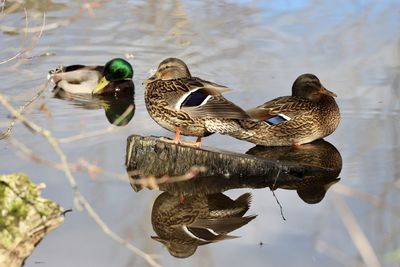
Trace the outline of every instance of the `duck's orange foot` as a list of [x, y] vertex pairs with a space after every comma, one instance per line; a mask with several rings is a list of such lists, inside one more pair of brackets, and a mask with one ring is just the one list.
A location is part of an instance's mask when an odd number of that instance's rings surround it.
[[197, 142], [192, 142], [180, 141], [180, 144], [187, 146], [198, 148], [200, 147], [201, 143], [196, 141]]
[[201, 144], [202, 143], [197, 141], [195, 142], [184, 141], [180, 140], [170, 139], [166, 137], [160, 137], [159, 140], [163, 141], [163, 142], [175, 144], [179, 144], [192, 147], [199, 148]]
[[179, 202], [180, 204], [184, 204], [184, 200], [185, 200], [183, 195], [180, 195], [179, 198]]
[[159, 139], [164, 142], [168, 143], [179, 144], [180, 142], [174, 139], [170, 139], [166, 137], [160, 137]]
[[299, 143], [294, 143], [293, 142], [292, 147], [297, 148], [301, 146], [301, 144]]

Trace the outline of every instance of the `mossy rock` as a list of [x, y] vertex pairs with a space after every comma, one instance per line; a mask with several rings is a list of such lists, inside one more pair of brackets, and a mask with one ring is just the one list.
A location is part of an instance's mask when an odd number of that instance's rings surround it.
[[57, 204], [40, 196], [41, 190], [46, 186], [42, 184], [37, 185], [31, 182], [29, 178], [25, 175], [20, 173], [13, 173], [15, 174], [0, 175], [0, 266], [21, 266], [26, 258], [31, 254], [34, 248], [43, 238], [48, 232], [54, 229], [63, 222], [63, 209]]

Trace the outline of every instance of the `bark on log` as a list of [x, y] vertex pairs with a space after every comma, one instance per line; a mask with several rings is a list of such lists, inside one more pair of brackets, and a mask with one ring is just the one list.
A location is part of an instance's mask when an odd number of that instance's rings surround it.
[[271, 160], [250, 155], [205, 148], [197, 148], [164, 142], [157, 137], [145, 137], [137, 135], [131, 135], [127, 141], [126, 166], [132, 188], [136, 191], [140, 191], [142, 187], [141, 183], [144, 179], [153, 177], [158, 178], [165, 176], [174, 177], [181, 176], [193, 172], [193, 166], [202, 167], [196, 170], [196, 179], [184, 182], [159, 184], [159, 189], [177, 193], [196, 194], [207, 194], [225, 191], [229, 189], [246, 187], [251, 188], [288, 186], [304, 182], [303, 177], [312, 176], [313, 173], [330, 172], [332, 168], [327, 168], [277, 160]]

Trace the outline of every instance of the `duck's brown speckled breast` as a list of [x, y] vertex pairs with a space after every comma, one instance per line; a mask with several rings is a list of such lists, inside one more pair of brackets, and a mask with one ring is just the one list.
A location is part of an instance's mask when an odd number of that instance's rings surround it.
[[178, 125], [181, 129], [181, 134], [191, 136], [207, 136], [211, 134], [205, 127], [204, 122], [201, 118], [191, 118], [187, 113], [180, 111], [175, 110], [175, 107], [168, 103], [165, 99], [165, 94], [172, 90], [168, 90], [168, 86], [166, 86], [164, 81], [156, 81], [151, 83], [147, 84], [145, 91], [145, 99], [146, 107], [152, 119], [156, 122], [162, 127], [172, 132], [175, 132], [175, 129]]

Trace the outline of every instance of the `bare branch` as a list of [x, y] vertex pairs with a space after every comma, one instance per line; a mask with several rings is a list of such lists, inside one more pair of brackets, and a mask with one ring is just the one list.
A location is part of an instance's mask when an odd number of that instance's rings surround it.
[[22, 51], [20, 51], [10, 58], [6, 59], [7, 60], [0, 61], [0, 65], [3, 64], [4, 64], [13, 60], [17, 58], [24, 53], [23, 49]]
[[59, 138], [59, 143], [62, 144], [73, 142], [83, 139], [87, 138], [91, 138], [97, 136], [109, 133], [117, 129], [117, 127], [113, 125], [110, 125], [109, 127], [102, 129], [89, 132], [83, 133], [76, 135], [68, 137], [63, 138]]
[[[30, 44], [28, 47], [24, 48], [24, 45], [22, 45], [20, 51], [10, 58], [6, 59], [7, 60], [0, 61], [0, 65], [3, 64], [7, 63], [15, 59], [20, 58], [26, 59], [30, 59], [33, 57], [25, 57], [25, 58], [22, 56], [28, 52], [32, 51], [38, 41], [42, 35], [43, 31], [45, 27], [46, 20], [46, 16], [43, 12], [43, 17], [42, 26], [41, 26], [38, 34], [32, 37]], [[27, 39], [29, 31], [29, 27], [28, 14], [26, 9], [24, 7], [25, 17], [25, 31], [24, 29], [25, 36], [25, 40]], [[4, 26], [0, 26], [0, 30], [5, 30]], [[7, 30], [10, 31], [10, 29]]]
[[281, 170], [282, 169], [279, 169], [276, 176], [273, 184], [271, 188], [270, 189], [280, 209], [281, 216], [283, 220], [287, 220], [286, 219], [283, 212], [283, 207], [280, 202], [275, 193], [275, 189], [277, 188], [275, 188], [277, 181], [277, 180], [280, 174]]
[[364, 201], [378, 208], [388, 208], [395, 212], [400, 213], [400, 206], [398, 206], [392, 205], [381, 198], [377, 196], [375, 196], [369, 193], [358, 190], [354, 188], [352, 188], [343, 184], [337, 183], [332, 189], [334, 192], [342, 195], [348, 197], [356, 198]]
[[365, 264], [368, 267], [380, 267], [381, 265], [368, 239], [365, 235], [351, 210], [343, 199], [343, 198], [336, 194], [333, 194], [333, 202], [344, 225], [353, 242]]
[[[78, 162], [69, 163], [69, 167], [72, 172], [81, 171], [86, 171], [89, 175], [93, 174], [97, 174], [99, 173], [105, 176], [125, 182], [128, 182], [128, 178], [126, 173], [123, 174], [110, 172], [100, 167], [95, 164], [93, 164], [82, 158], [77, 161]], [[26, 145], [20, 141], [13, 137], [9, 137], [8, 140], [20, 154], [20, 156], [33, 161], [38, 164], [42, 164], [57, 170], [63, 170], [61, 164], [57, 162], [49, 160], [39, 156], [40, 155], [31, 149]]]
[[160, 184], [168, 183], [172, 183], [190, 180], [197, 176], [198, 174], [206, 171], [206, 167], [202, 166], [192, 166], [185, 174], [177, 176], [171, 176], [165, 175], [159, 178], [158, 178], [154, 176], [146, 176], [142, 175], [139, 171], [128, 171], [128, 175], [131, 176], [139, 176], [138, 178], [131, 181], [133, 184], [137, 184], [150, 189], [158, 189]]
[[[34, 102], [47, 88], [49, 84], [49, 81], [47, 81], [47, 82], [40, 86], [38, 92], [27, 102], [22, 106], [19, 109], [18, 113], [23, 114], [25, 113], [26, 108]], [[17, 120], [17, 119], [15, 116], [11, 121], [9, 126], [6, 130], [1, 133], [0, 134], [0, 140], [8, 137], [9, 136], [10, 136], [12, 130]], [[3, 98], [5, 98], [4, 95]]]
[[14, 108], [10, 104], [4, 96], [0, 93], [0, 102], [11, 114], [24, 123], [28, 127], [44, 137], [47, 140], [59, 157], [62, 165], [62, 168], [74, 193], [75, 197], [75, 203], [81, 206], [86, 210], [88, 214], [102, 230], [106, 234], [114, 240], [125, 247], [132, 252], [141, 257], [148, 262], [149, 265], [154, 266], [160, 266], [151, 256], [133, 245], [116, 234], [111, 230], [108, 226], [95, 211], [90, 204], [82, 194], [79, 190], [75, 179], [68, 165], [67, 157], [66, 156], [60, 147], [57, 139], [52, 136], [51, 132], [41, 127], [35, 123], [29, 120]]
[[354, 259], [346, 255], [343, 251], [336, 247], [331, 245], [328, 243], [322, 240], [317, 239], [316, 242], [315, 247], [316, 245], [316, 250], [320, 252], [325, 254], [342, 265], [348, 267], [357, 266], [360, 265], [356, 263], [359, 263]]

